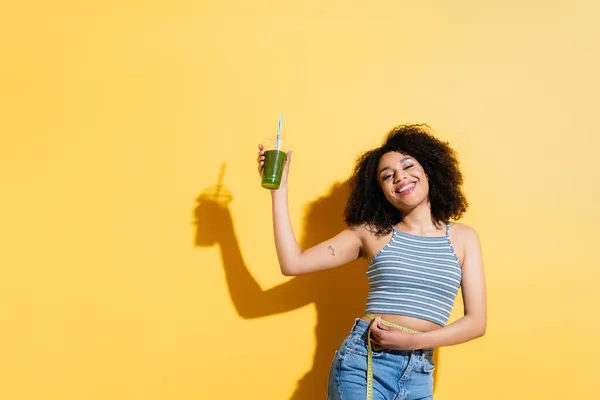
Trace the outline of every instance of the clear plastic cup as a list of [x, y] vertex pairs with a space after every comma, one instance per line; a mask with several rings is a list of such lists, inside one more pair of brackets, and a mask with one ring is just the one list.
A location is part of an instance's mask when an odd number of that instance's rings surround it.
[[282, 141], [279, 142], [279, 148], [276, 148], [276, 141], [273, 139], [269, 139], [263, 144], [265, 157], [262, 172], [262, 176], [261, 187], [271, 190], [277, 190], [280, 186], [286, 158], [286, 150]]

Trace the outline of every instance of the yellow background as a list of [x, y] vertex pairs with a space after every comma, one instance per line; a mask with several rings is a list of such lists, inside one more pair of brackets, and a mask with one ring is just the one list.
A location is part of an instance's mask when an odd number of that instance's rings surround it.
[[[330, 232], [304, 232], [310, 202], [327, 197], [333, 184], [346, 181], [358, 154], [379, 143], [387, 130], [399, 123], [425, 122], [460, 152], [471, 207], [463, 220], [477, 228], [483, 244], [489, 293], [489, 325], [485, 338], [439, 351], [436, 399], [599, 399], [597, 384], [599, 277], [596, 247], [599, 218], [597, 149], [600, 144], [600, 26], [597, 22], [600, 8], [595, 1], [387, 1], [129, 1], [24, 1], [2, 6], [0, 24], [0, 399], [15, 399], [290, 399], [299, 379], [312, 368], [314, 345], [339, 343], [322, 325], [314, 335], [318, 313], [345, 332], [351, 327], [351, 313], [335, 318], [346, 302], [336, 300], [342, 291], [361, 295], [365, 287], [323, 276], [266, 299], [262, 291], [293, 280], [279, 275], [272, 238], [269, 194], [260, 187], [255, 169], [256, 144], [275, 132], [279, 113], [285, 113], [283, 135], [294, 151], [290, 181], [290, 208], [296, 233], [307, 244]], [[224, 235], [228, 215], [217, 207], [195, 219], [198, 196], [217, 183], [222, 165], [226, 165], [222, 181], [234, 200], [228, 205], [243, 260], [235, 257], [237, 288], [229, 288], [218, 245], [197, 244], [197, 231]], [[338, 227], [344, 198], [338, 190], [311, 218], [327, 229]], [[294, 297], [311, 290], [313, 284], [320, 288], [319, 304]], [[322, 373], [330, 366], [321, 364], [314, 370]], [[461, 316], [458, 302], [453, 318]]]

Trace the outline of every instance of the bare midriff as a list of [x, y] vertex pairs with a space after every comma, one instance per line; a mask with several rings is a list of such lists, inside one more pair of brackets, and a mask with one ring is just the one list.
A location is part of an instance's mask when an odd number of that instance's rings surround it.
[[[433, 322], [413, 317], [395, 314], [375, 314], [382, 319], [407, 328], [421, 332], [427, 332], [442, 328], [443, 327]], [[371, 318], [366, 315], [360, 318], [368, 322], [371, 322]]]

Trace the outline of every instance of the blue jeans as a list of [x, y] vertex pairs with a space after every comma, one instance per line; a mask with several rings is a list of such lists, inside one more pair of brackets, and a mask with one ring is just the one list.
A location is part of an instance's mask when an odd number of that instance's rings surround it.
[[[433, 378], [432, 349], [412, 351], [394, 350], [373, 351], [373, 400], [433, 400]], [[350, 333], [336, 352], [329, 375], [328, 390], [328, 400], [365, 400], [367, 383], [367, 339], [369, 323], [361, 319], [357, 319]]]

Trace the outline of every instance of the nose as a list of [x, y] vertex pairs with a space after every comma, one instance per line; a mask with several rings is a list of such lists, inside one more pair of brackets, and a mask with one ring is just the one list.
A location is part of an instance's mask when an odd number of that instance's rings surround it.
[[406, 178], [407, 175], [406, 172], [407, 171], [401, 170], [395, 175], [394, 184], [401, 182], [402, 180]]

